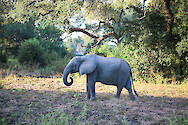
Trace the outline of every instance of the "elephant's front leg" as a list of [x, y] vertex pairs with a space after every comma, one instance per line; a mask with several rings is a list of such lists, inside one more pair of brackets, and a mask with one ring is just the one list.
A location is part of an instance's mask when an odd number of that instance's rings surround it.
[[88, 100], [90, 99], [90, 89], [88, 83], [88, 75], [86, 75], [87, 79], [86, 77], [86, 95], [85, 99]]
[[89, 85], [91, 94], [91, 99], [89, 100], [96, 100], [95, 91], [95, 83], [93, 82], [91, 83], [90, 81]]
[[88, 88], [91, 94], [91, 96], [90, 100], [96, 100], [95, 91], [95, 84], [96, 80], [95, 75], [91, 74], [92, 75], [88, 75]]

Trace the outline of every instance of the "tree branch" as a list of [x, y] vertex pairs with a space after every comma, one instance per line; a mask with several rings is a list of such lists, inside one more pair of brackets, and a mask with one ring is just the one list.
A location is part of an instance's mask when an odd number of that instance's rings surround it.
[[141, 20], [145, 18], [146, 16], [146, 12], [144, 10], [144, 15], [142, 17], [138, 18], [137, 19]]
[[36, 2], [38, 2], [36, 0], [31, 2], [27, 5], [25, 6], [27, 7], [31, 5]]
[[146, 11], [144, 11], [145, 3], [146, 0], [143, 0], [143, 4], [142, 9], [138, 7], [136, 7], [132, 5], [131, 6], [126, 8], [127, 9], [133, 8], [137, 13], [139, 13], [144, 12], [143, 16], [139, 18], [136, 18], [140, 20], [141, 20], [146, 17]]
[[[101, 27], [102, 22], [105, 26], [106, 26], [114, 31], [114, 28], [105, 22], [104, 21], [100, 21], [98, 26], [95, 30], [94, 28], [93, 31], [96, 31], [100, 29]], [[114, 21], [115, 21], [112, 17], [109, 21], [113, 20]]]
[[115, 35], [114, 31], [111, 32], [106, 34], [101, 37], [100, 36], [97, 40], [98, 42], [91, 47], [95, 47], [98, 46], [101, 42], [107, 38]]
[[100, 29], [101, 23], [106, 23], [104, 21], [100, 21], [98, 26], [95, 30], [94, 28], [93, 31], [96, 31]]
[[116, 24], [116, 20], [114, 18], [110, 18], [109, 21], [114, 21]]
[[145, 14], [141, 17], [137, 19], [141, 20], [146, 17], [146, 12], [144, 8], [145, 8], [145, 1], [146, 1], [148, 0], [143, 0], [143, 3], [142, 10], [144, 13]]
[[38, 16], [41, 16], [39, 15], [44, 16], [48, 14], [49, 14], [55, 10], [51, 10], [48, 12], [43, 14], [41, 13], [40, 12]]
[[[98, 28], [92, 31], [95, 31], [99, 29], [101, 24], [101, 23], [105, 23], [103, 24], [109, 28], [109, 29], [113, 29], [111, 30], [113, 31], [105, 35], [102, 36], [104, 37], [100, 37], [97, 41], [102, 41], [103, 40], [107, 38], [107, 36], [108, 38], [110, 34], [110, 37], [113, 33], [113, 36], [117, 39], [118, 43], [120, 42], [118, 37], [114, 30], [114, 28], [109, 24], [103, 21], [100, 21], [99, 24]], [[116, 20], [112, 18], [110, 18], [109, 21], [114, 21], [116, 24]], [[101, 42], [99, 42], [99, 43], [100, 43]]]
[[[26, 7], [30, 6], [31, 5], [36, 2], [37, 2], [36, 0], [33, 1], [26, 5]], [[39, 0], [41, 1], [37, 0], [39, 1], [38, 2], [42, 2], [44, 0]]]
[[[41, 11], [38, 15], [38, 18], [41, 14], [41, 16], [45, 16], [45, 15], [49, 14], [55, 10], [52, 10], [48, 11], [49, 12], [42, 14]], [[33, 1], [26, 5], [26, 7], [30, 6], [35, 3], [37, 2], [36, 0]], [[43, 8], [40, 6], [36, 6], [36, 8], [40, 8], [38, 7]], [[39, 0], [41, 1], [37, 0], [39, 1], [38, 2], [42, 2], [44, 0]], [[52, 2], [54, 2], [53, 0]]]
[[123, 11], [124, 13], [123, 8], [120, 13], [118, 24], [118, 28], [120, 25], [121, 18], [122, 16]]
[[[95, 43], [92, 47], [92, 48], [97, 46], [104, 40], [109, 37], [113, 37], [117, 39], [118, 43], [120, 42], [118, 36], [115, 32], [113, 27], [108, 23], [107, 23], [104, 21], [100, 21], [98, 27], [95, 29], [91, 29], [92, 31], [96, 31], [100, 29], [101, 28], [101, 24], [105, 24], [103, 25], [106, 26], [110, 29], [112, 29], [112, 31], [100, 37], [97, 36], [92, 34], [87, 31], [85, 31], [89, 29], [75, 28], [69, 28], [69, 21], [66, 19], [64, 22], [64, 24], [68, 24], [67, 28], [68, 30], [68, 34], [75, 32], [81, 32], [89, 36], [90, 37], [95, 39], [96, 41], [97, 39], [97, 43]], [[110, 17], [109, 21], [114, 21], [116, 23], [115, 19], [111, 18]], [[121, 11], [121, 15], [123, 12], [123, 8]]]
[[75, 32], [81, 32], [87, 35], [92, 38], [96, 39], [100, 38], [90, 33], [84, 29], [78, 28], [71, 28], [67, 30], [69, 31], [68, 32], [69, 34]]
[[115, 32], [113, 31], [104, 35], [100, 37], [94, 35], [90, 33], [84, 29], [78, 28], [70, 28], [68, 32], [69, 34], [75, 32], [81, 32], [87, 35], [92, 38], [96, 39], [97, 41], [98, 42], [91, 47], [93, 47], [97, 46], [104, 40], [109, 37], [113, 36], [114, 37], [119, 41]]
[[6, 3], [2, 0], [2, 4], [3, 3], [5, 7], [7, 7]]
[[9, 9], [13, 8], [12, 7], [12, 5], [8, 5], [2, 0], [3, 5], [5, 6], [4, 10]]

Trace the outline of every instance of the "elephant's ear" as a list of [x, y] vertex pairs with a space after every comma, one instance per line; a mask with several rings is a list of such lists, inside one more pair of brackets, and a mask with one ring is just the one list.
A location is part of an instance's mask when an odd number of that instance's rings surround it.
[[82, 76], [84, 74], [89, 74], [93, 72], [95, 70], [96, 66], [95, 62], [94, 62], [90, 60], [91, 61], [86, 60], [82, 62], [79, 69], [79, 75]]

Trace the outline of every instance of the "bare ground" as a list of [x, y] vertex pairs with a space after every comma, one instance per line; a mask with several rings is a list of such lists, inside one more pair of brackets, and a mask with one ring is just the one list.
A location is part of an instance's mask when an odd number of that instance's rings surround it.
[[[85, 100], [85, 79], [81, 78], [75, 79], [75, 83], [70, 87], [65, 86], [62, 81], [62, 78], [45, 78], [17, 77], [14, 75], [10, 75], [7, 77], [2, 79], [3, 88], [0, 91], [0, 117], [2, 119], [0, 124], [38, 124], [42, 123], [41, 116], [45, 116], [48, 117], [47, 114], [55, 112], [59, 112], [59, 115], [63, 113], [68, 117], [68, 124], [95, 124], [104, 125], [115, 124], [120, 125], [129, 123], [135, 125], [135, 124], [139, 125], [154, 124], [152, 125], [170, 124], [174, 120], [178, 119], [181, 117], [188, 118], [188, 84], [180, 85], [169, 85], [159, 84], [161, 85], [153, 84], [135, 83], [135, 87], [139, 95], [136, 101], [131, 101], [129, 97], [128, 92], [124, 88], [120, 99], [114, 99], [116, 91], [115, 87], [103, 85], [100, 83], [96, 83], [96, 90], [97, 100], [95, 101]], [[58, 114], [55, 118], [59, 118]]]

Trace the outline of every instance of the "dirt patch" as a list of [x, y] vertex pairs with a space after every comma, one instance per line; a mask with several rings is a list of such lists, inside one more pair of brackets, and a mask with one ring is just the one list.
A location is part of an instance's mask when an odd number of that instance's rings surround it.
[[[116, 88], [100, 84], [96, 86], [96, 90], [97, 100], [95, 101], [85, 100], [85, 84], [84, 82], [77, 84], [75, 83], [82, 81], [86, 81], [81, 78], [76, 80], [74, 85], [70, 87], [64, 86], [62, 80], [58, 78], [35, 78], [27, 77], [21, 78], [14, 76], [10, 76], [2, 79], [4, 87], [0, 91], [0, 117], [2, 118], [1, 123], [12, 124], [30, 124], [41, 123], [44, 116], [49, 118], [48, 114], [52, 114], [54, 112], [59, 112], [54, 117], [58, 119], [63, 113], [68, 120], [67, 124], [71, 123], [90, 124], [102, 124], [100, 125], [109, 124], [118, 124], [118, 125], [130, 123], [131, 124], [143, 125], [148, 124], [168, 124], [172, 121], [181, 117], [188, 118], [188, 98], [184, 97], [187, 95], [187, 91], [184, 87], [188, 86], [183, 86], [181, 90], [177, 86], [176, 89], [178, 90], [174, 90], [174, 85], [170, 86], [166, 85], [166, 90], [160, 93], [158, 87], [156, 87], [161, 85], [149, 85], [145, 84], [146, 88], [142, 88], [143, 84], [135, 84], [136, 89], [140, 95], [135, 102], [131, 101], [127, 92], [122, 92], [120, 99], [114, 99]], [[166, 96], [166, 94], [160, 94], [163, 93], [168, 93], [171, 92], [172, 96]], [[175, 94], [179, 93], [177, 97], [173, 97], [173, 92]]]

